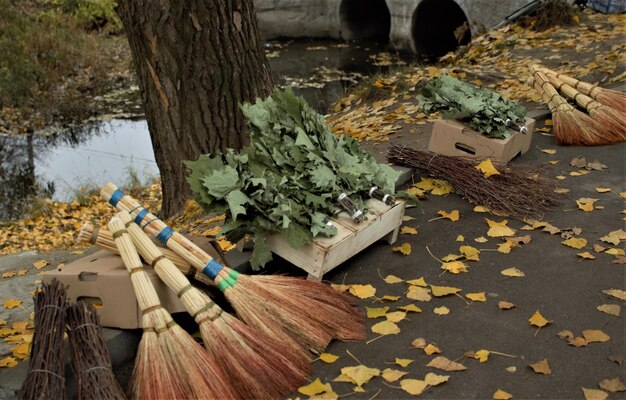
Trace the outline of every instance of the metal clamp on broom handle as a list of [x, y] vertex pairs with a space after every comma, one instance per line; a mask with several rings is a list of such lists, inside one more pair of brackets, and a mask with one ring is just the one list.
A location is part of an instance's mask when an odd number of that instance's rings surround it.
[[339, 195], [337, 200], [344, 209], [350, 216], [355, 223], [360, 223], [363, 221], [364, 217], [362, 210], [358, 209], [356, 205], [345, 192], [344, 192]]
[[395, 197], [392, 195], [386, 193], [382, 190], [376, 186], [372, 186], [369, 190], [368, 193], [369, 197], [374, 198], [381, 201], [387, 205], [393, 205], [395, 202]]

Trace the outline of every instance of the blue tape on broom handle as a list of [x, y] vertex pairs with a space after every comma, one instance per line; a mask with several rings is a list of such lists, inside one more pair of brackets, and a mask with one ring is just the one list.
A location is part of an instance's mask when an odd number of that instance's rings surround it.
[[223, 267], [221, 264], [213, 259], [211, 259], [206, 265], [202, 271], [203, 273], [213, 280], [222, 269]]
[[116, 206], [121, 199], [125, 196], [124, 192], [119, 189], [116, 189], [112, 194], [109, 200], [109, 203], [114, 206]]
[[168, 226], [166, 226], [161, 230], [157, 236], [157, 239], [162, 242], [160, 243], [166, 244], [167, 242], [174, 233], [174, 230]]
[[149, 212], [148, 210], [144, 208], [137, 214], [134, 220], [134, 221], [136, 224], [140, 225], [143, 219]]

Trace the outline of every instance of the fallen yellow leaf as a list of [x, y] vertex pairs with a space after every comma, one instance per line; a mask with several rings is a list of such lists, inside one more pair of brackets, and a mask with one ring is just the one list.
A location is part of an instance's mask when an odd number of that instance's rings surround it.
[[549, 321], [543, 317], [539, 311], [537, 310], [528, 320], [530, 324], [536, 326], [540, 328], [548, 324], [549, 324], [550, 321]]
[[524, 277], [525, 275], [525, 273], [517, 268], [513, 267], [506, 269], [501, 271], [501, 274], [505, 276], [512, 277]]
[[491, 212], [491, 208], [483, 206], [475, 206], [473, 209], [474, 212], [481, 213]]
[[440, 315], [445, 315], [449, 314], [450, 310], [446, 307], [444, 306], [440, 306], [442, 307], [437, 307], [433, 310], [435, 314]]
[[401, 229], [400, 233], [403, 234], [417, 235], [417, 229], [413, 227], [405, 226], [404, 225]]
[[355, 296], [362, 299], [369, 298], [374, 296], [376, 292], [376, 288], [369, 284], [365, 285], [355, 284], [350, 286], [349, 292]]
[[385, 316], [390, 307], [373, 308], [367, 307], [366, 308], [367, 314], [367, 318], [373, 319], [383, 317]]
[[426, 288], [415, 286], [411, 286], [408, 291], [406, 295], [406, 297], [413, 300], [422, 301], [426, 302], [431, 300], [431, 296], [429, 292]]
[[0, 367], [10, 368], [14, 367], [19, 364], [18, 363], [13, 357], [10, 356], [0, 359]]
[[489, 240], [487, 239], [486, 238], [481, 236], [482, 237], [474, 238], [475, 242], [480, 243], [485, 243]]
[[431, 367], [447, 371], [457, 371], [466, 370], [467, 368], [463, 365], [450, 360], [443, 356], [439, 356], [431, 360], [427, 365], [427, 367]]
[[552, 372], [549, 365], [547, 358], [544, 358], [544, 359], [533, 364], [530, 364], [530, 366], [534, 371], [535, 373], [540, 374], [548, 375]]
[[396, 364], [402, 367], [406, 367], [415, 361], [411, 359], [406, 359], [396, 358], [395, 361]]
[[487, 361], [490, 353], [489, 350], [482, 349], [482, 350], [477, 351], [474, 356], [474, 358], [480, 361], [480, 363], [483, 363]]
[[333, 363], [340, 358], [339, 356], [329, 353], [321, 353], [319, 357], [321, 361], [325, 362], [326, 363]]
[[387, 320], [392, 322], [397, 323], [403, 320], [406, 316], [406, 312], [402, 311], [393, 311], [395, 312], [388, 313], [384, 316], [388, 319]]
[[612, 393], [626, 391], [626, 387], [623, 382], [620, 381], [619, 377], [617, 377], [613, 379], [605, 379], [600, 382], [599, 385], [600, 388], [608, 391]]
[[409, 305], [397, 307], [400, 309], [409, 312], [421, 313], [422, 311], [420, 308], [413, 304], [409, 304]]
[[480, 250], [477, 249], [471, 246], [460, 246], [459, 251], [464, 255], [467, 260], [472, 261], [479, 261], [479, 258]]
[[603, 400], [607, 399], [608, 395], [607, 393], [601, 390], [597, 389], [592, 389], [582, 388], [581, 386], [585, 400]]
[[307, 385], [298, 388], [298, 392], [304, 395], [308, 396], [312, 396], [317, 395], [321, 393], [325, 393], [332, 392], [332, 388], [330, 384], [323, 384], [318, 377], [317, 379]]
[[24, 359], [28, 358], [30, 351], [30, 347], [29, 343], [23, 343], [21, 344], [16, 346], [11, 349], [13, 356], [19, 359]]
[[511, 394], [504, 391], [500, 389], [499, 389], [492, 395], [493, 400], [508, 400], [513, 398], [513, 396]]
[[619, 305], [611, 304], [603, 304], [599, 306], [596, 309], [607, 314], [613, 315], [615, 316], [619, 316], [621, 312], [621, 308]]
[[424, 381], [430, 386], [436, 386], [446, 382], [449, 380], [449, 376], [439, 375], [430, 372], [425, 375]]
[[34, 262], [32, 265], [38, 270], [39, 270], [49, 265], [49, 261], [45, 260], [39, 260], [41, 261]]
[[4, 308], [9, 309], [11, 309], [19, 306], [23, 303], [22, 302], [21, 300], [14, 299], [4, 300]]
[[486, 302], [486, 299], [485, 292], [478, 292], [474, 293], [469, 293], [464, 296], [466, 297], [473, 301], [478, 302]]
[[608, 254], [618, 256], [624, 256], [625, 254], [624, 250], [622, 249], [615, 248], [611, 248], [607, 250], [606, 249], [605, 254]]
[[440, 286], [430, 285], [432, 295], [436, 297], [440, 297], [448, 295], [457, 293], [461, 291], [461, 289], [453, 287]]
[[400, 385], [403, 390], [408, 393], [416, 396], [422, 394], [424, 390], [429, 386], [425, 381], [414, 379], [404, 379], [400, 381]]
[[611, 188], [606, 188], [596, 187], [595, 190], [599, 193], [606, 193], [611, 191]]
[[402, 296], [397, 296], [385, 295], [380, 299], [388, 301], [396, 301], [400, 299], [401, 297]]
[[594, 205], [595, 202], [599, 200], [600, 199], [588, 198], [581, 198], [577, 200], [576, 201], [576, 202], [579, 208], [580, 209], [586, 212], [590, 212], [593, 211]]
[[431, 343], [430, 343], [424, 347], [423, 350], [425, 353], [425, 354], [429, 355], [441, 353], [440, 349], [438, 347]]
[[456, 239], [457, 242], [463, 242], [465, 239], [463, 235], [458, 235]]
[[446, 218], [454, 222], [458, 221], [460, 219], [460, 215], [458, 210], [453, 210], [450, 212], [449, 213], [445, 211], [441, 210], [439, 210], [438, 213], [440, 215], [444, 218]]
[[388, 368], [382, 372], [382, 377], [385, 381], [390, 382], [394, 382], [401, 378], [405, 375], [409, 373], [407, 372]]
[[500, 173], [495, 167], [489, 158], [476, 165], [475, 168], [482, 172], [484, 176], [488, 178], [493, 175], [500, 175]]
[[541, 149], [542, 152], [548, 154], [552, 155], [556, 154], [557, 151], [554, 149]]
[[6, 272], [2, 274], [2, 277], [3, 279], [10, 278], [14, 276], [16, 276], [16, 272]]
[[384, 279], [385, 282], [389, 284], [402, 283], [404, 280], [396, 276], [392, 275], [387, 275]]
[[423, 277], [420, 277], [420, 278], [407, 281], [405, 282], [410, 285], [414, 285], [423, 287], [427, 287], [428, 285], [425, 281]]
[[568, 339], [568, 344], [577, 347], [583, 347], [587, 345], [587, 341], [582, 337], [574, 337]]
[[467, 266], [462, 262], [458, 261], [455, 261], [451, 262], [447, 262], [442, 264], [441, 269], [448, 271], [454, 274], [457, 274], [463, 272], [467, 272]]
[[581, 252], [576, 255], [582, 258], [582, 259], [586, 259], [593, 260], [596, 258], [595, 256], [588, 252]]
[[417, 348], [422, 348], [422, 349], [426, 346], [426, 342], [425, 339], [420, 337], [421, 338], [417, 338], [412, 341], [412, 346], [416, 347]]
[[562, 244], [567, 245], [565, 246], [571, 247], [577, 249], [581, 249], [587, 245], [587, 240], [583, 238], [576, 238], [572, 237], [572, 238], [562, 241]]
[[360, 387], [370, 381], [373, 377], [380, 376], [381, 371], [379, 369], [366, 367], [365, 365], [357, 365], [359, 366], [345, 367], [341, 369], [341, 374], [351, 379], [354, 384]]
[[388, 320], [384, 321], [383, 321], [376, 324], [371, 328], [372, 332], [382, 335], [398, 334], [400, 332], [400, 328], [393, 322]]
[[27, 275], [25, 274], [29, 271], [26, 269], [22, 269], [17, 272], [17, 276], [22, 276]]
[[406, 243], [406, 242], [401, 245], [402, 246], [394, 247], [391, 249], [396, 252], [400, 252], [406, 256], [406, 255], [410, 255], [412, 250], [411, 247], [410, 243]]
[[507, 301], [499, 301], [498, 306], [500, 309], [507, 310], [515, 307], [515, 304], [511, 303]]
[[610, 336], [600, 330], [583, 330], [582, 334], [585, 339], [587, 343], [600, 342], [606, 342], [610, 340]]

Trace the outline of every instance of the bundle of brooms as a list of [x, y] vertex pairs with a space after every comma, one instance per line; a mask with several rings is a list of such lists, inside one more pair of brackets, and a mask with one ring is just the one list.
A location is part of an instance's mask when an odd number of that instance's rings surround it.
[[362, 340], [365, 336], [364, 318], [352, 300], [323, 283], [293, 277], [269, 275], [247, 275], [241, 274], [219, 263], [186, 238], [176, 232], [139, 204], [136, 200], [125, 194], [113, 184], [106, 184], [101, 191], [102, 197], [121, 211], [131, 212], [131, 216], [144, 231], [156, 237], [169, 248], [181, 256], [188, 262], [211, 278], [229, 301], [241, 319], [253, 328], [274, 339], [291, 352], [306, 355], [323, 351], [332, 339], [349, 340]]
[[67, 308], [66, 317], [74, 371], [78, 379], [78, 399], [91, 399], [114, 400], [126, 399], [124, 392], [114, 376], [108, 351], [102, 333], [97, 312], [93, 306], [87, 303], [80, 301], [71, 305]]
[[24, 400], [39, 399], [66, 399], [64, 369], [62, 354], [63, 339], [65, 331], [65, 319], [67, 304], [67, 295], [65, 287], [54, 278], [51, 283], [42, 285], [42, 289], [36, 292], [34, 298], [34, 324], [35, 328], [30, 353], [28, 372], [19, 394], [19, 398]]
[[[619, 143], [626, 140], [626, 118], [623, 110], [616, 110], [609, 106], [601, 103], [578, 91], [572, 86], [558, 77], [554, 72], [535, 65], [532, 69], [535, 82], [535, 87], [542, 95], [549, 107], [553, 117], [555, 137], [559, 144], [572, 145], [602, 145]], [[564, 94], [586, 110], [588, 114], [584, 113], [568, 103], [564, 98], [559, 95], [557, 88]]]
[[142, 324], [144, 332], [138, 348], [132, 380], [132, 397], [144, 399], [171, 398], [209, 398], [234, 399], [238, 397], [220, 367], [196, 341], [174, 321], [169, 313], [164, 309], [150, 280], [142, 265], [140, 258], [122, 221], [116, 216], [109, 221], [109, 228], [112, 233], [116, 245], [129, 273], [139, 306], [143, 313]]
[[554, 190], [556, 186], [554, 181], [537, 176], [535, 172], [523, 166], [505, 165], [497, 165], [499, 173], [487, 177], [476, 168], [477, 160], [439, 155], [434, 153], [413, 149], [405, 146], [395, 145], [389, 149], [387, 157], [389, 162], [414, 168], [434, 178], [444, 180], [450, 183], [456, 193], [465, 198], [474, 204], [488, 207], [493, 211], [516, 218], [522, 219], [530, 217], [536, 218], [540, 216], [558, 203]]

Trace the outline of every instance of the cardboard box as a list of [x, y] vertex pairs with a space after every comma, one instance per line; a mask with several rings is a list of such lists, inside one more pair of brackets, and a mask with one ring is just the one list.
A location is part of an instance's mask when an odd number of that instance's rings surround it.
[[428, 150], [435, 153], [448, 156], [455, 156], [482, 159], [490, 158], [491, 160], [506, 163], [518, 155], [526, 153], [530, 147], [535, 124], [534, 119], [526, 118], [527, 133], [516, 132], [508, 138], [504, 139], [489, 138], [473, 130], [461, 122], [454, 120], [438, 119], [434, 124]]
[[[83, 300], [102, 305], [97, 307], [102, 326], [129, 329], [141, 328], [142, 316], [129, 275], [120, 256], [104, 250], [100, 250], [92, 255], [82, 258], [64, 266], [61, 271], [55, 270], [46, 272], [43, 277], [44, 282], [50, 282], [54, 277], [67, 286], [68, 296], [71, 301]], [[158, 277], [152, 268], [146, 266], [146, 271], [151, 279], [163, 306], [171, 313], [186, 311], [179, 299]]]

